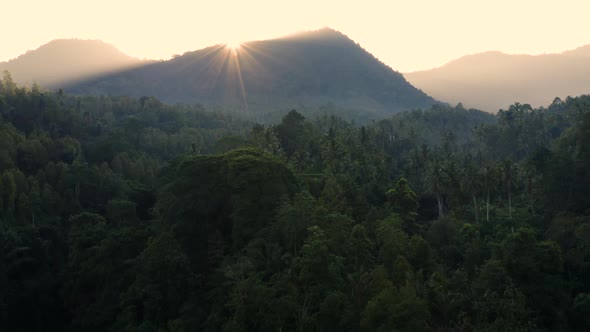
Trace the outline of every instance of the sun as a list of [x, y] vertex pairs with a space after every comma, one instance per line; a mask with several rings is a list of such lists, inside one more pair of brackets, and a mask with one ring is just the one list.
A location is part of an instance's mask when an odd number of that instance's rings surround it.
[[242, 42], [236, 41], [230, 41], [225, 43], [226, 47], [227, 47], [233, 50], [236, 50], [240, 48], [242, 44]]

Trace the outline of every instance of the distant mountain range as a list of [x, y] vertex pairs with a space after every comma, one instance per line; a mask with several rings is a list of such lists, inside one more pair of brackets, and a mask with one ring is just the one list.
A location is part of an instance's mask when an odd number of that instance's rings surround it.
[[161, 61], [132, 69], [77, 82], [66, 86], [65, 91], [81, 94], [104, 94], [142, 96], [154, 96], [166, 102], [200, 103], [215, 108], [246, 110], [253, 113], [270, 112], [280, 109], [307, 109], [325, 106], [359, 110], [372, 114], [389, 114], [403, 110], [428, 107], [437, 102], [408, 83], [401, 74], [388, 67], [343, 34], [328, 28], [292, 35], [272, 40], [247, 42], [236, 48], [218, 45], [187, 53], [167, 61]]
[[461, 102], [467, 107], [473, 107], [494, 113], [501, 108], [506, 108], [515, 102], [528, 103], [534, 106], [547, 106], [557, 97], [577, 96], [584, 94], [590, 94], [590, 44], [576, 49], [556, 54], [530, 55], [511, 55], [498, 52], [488, 52], [462, 57], [438, 68], [404, 74], [407, 80], [415, 86], [437, 99], [455, 104]]
[[277, 39], [247, 42], [236, 48], [218, 45], [176, 56], [166, 61], [146, 61], [128, 56], [112, 45], [96, 40], [61, 39], [53, 41], [7, 62], [0, 62], [0, 71], [8, 70], [16, 82], [23, 84], [37, 83], [44, 87], [79, 94], [102, 94], [139, 96], [154, 96], [166, 102], [200, 103], [213, 108], [245, 111], [254, 114], [265, 114], [293, 109], [304, 110], [352, 111], [364, 118], [377, 118], [403, 110], [429, 107], [438, 100], [494, 112], [515, 102], [529, 103], [535, 106], [547, 106], [556, 97], [576, 96], [590, 93], [590, 45], [558, 54], [532, 55], [511, 55], [498, 52], [487, 52], [466, 56], [434, 69], [401, 74], [381, 62], [345, 35], [329, 28], [294, 34]]
[[36, 83], [47, 88], [58, 88], [73, 81], [122, 70], [151, 63], [150, 61], [142, 61], [124, 54], [114, 46], [98, 40], [58, 39], [41, 46], [35, 50], [29, 51], [15, 59], [5, 62], [0, 62], [0, 72], [9, 71], [16, 82], [23, 85], [29, 85]]

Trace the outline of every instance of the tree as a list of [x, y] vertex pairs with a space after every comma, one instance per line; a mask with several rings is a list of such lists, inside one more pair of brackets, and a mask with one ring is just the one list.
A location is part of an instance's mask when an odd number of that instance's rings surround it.
[[128, 330], [137, 328], [147, 323], [152, 324], [155, 328], [166, 329], [172, 322], [176, 325], [184, 325], [185, 307], [195, 294], [198, 284], [196, 275], [192, 271], [188, 258], [181, 249], [177, 241], [169, 231], [165, 231], [148, 240], [147, 246], [139, 256], [136, 268], [134, 272], [135, 280], [121, 296], [121, 305], [122, 311], [119, 315], [117, 324], [122, 329]]
[[480, 174], [483, 176], [484, 180], [484, 186], [486, 194], [486, 222], [489, 222], [490, 202], [490, 191], [493, 185], [492, 181], [494, 180], [494, 174], [495, 176], [494, 170], [492, 167], [488, 166], [486, 167], [482, 167], [480, 170]]
[[286, 152], [287, 157], [291, 157], [301, 145], [305, 129], [304, 124], [305, 119], [301, 114], [294, 110], [291, 110], [288, 114], [284, 116], [280, 124], [275, 127], [276, 134], [279, 139], [282, 149]]
[[408, 243], [408, 237], [402, 228], [402, 220], [397, 216], [394, 215], [378, 222], [376, 232], [377, 230], [377, 242], [379, 250], [379, 261], [382, 262], [391, 272], [393, 269], [393, 265], [398, 256], [403, 254], [406, 251]]
[[508, 200], [509, 210], [509, 219], [512, 220], [512, 202], [511, 198], [512, 194], [512, 189], [514, 177], [513, 173], [515, 168], [513, 162], [509, 160], [505, 160], [501, 163], [500, 168], [503, 172], [504, 177], [503, 181], [506, 187]]
[[298, 188], [294, 175], [280, 160], [266, 152], [255, 149], [238, 149], [220, 155], [206, 156], [190, 156], [177, 160], [170, 170], [170, 182], [160, 193], [156, 208], [163, 220], [174, 226], [176, 235], [184, 249], [188, 251], [192, 263], [205, 271], [209, 270], [220, 262], [225, 250], [231, 252], [239, 250], [262, 228], [270, 223], [282, 198], [292, 197]]
[[443, 189], [444, 184], [443, 183], [444, 179], [443, 178], [444, 175], [443, 170], [441, 163], [437, 160], [433, 160], [429, 166], [427, 171], [426, 178], [428, 188], [431, 192], [435, 194], [437, 202], [438, 212], [438, 219], [442, 218], [444, 215]]
[[17, 88], [16, 84], [13, 80], [10, 73], [6, 70], [3, 71], [3, 76], [2, 85], [0, 86], [2, 89], [0, 92], [6, 95], [11, 95], [15, 93]]
[[333, 254], [329, 250], [327, 238], [323, 230], [317, 226], [312, 226], [308, 228], [308, 235], [302, 247], [299, 278], [306, 286], [306, 288], [312, 289], [316, 286], [323, 288], [330, 288], [339, 286], [343, 281], [343, 258]]
[[398, 288], [390, 286], [383, 289], [367, 303], [362, 315], [361, 328], [364, 331], [424, 331], [428, 330], [427, 321], [430, 315], [427, 305], [416, 294], [416, 290], [410, 285], [406, 285]]
[[469, 163], [462, 171], [461, 189], [471, 194], [473, 200], [476, 223], [479, 223], [479, 218], [476, 195], [478, 194], [480, 187], [480, 179], [476, 165], [473, 163]]
[[42, 204], [40, 190], [38, 185], [35, 181], [31, 188], [31, 190], [29, 194], [30, 203], [31, 207], [30, 211], [31, 215], [31, 221], [34, 227], [35, 225], [36, 216], [40, 214]]
[[321, 153], [322, 159], [324, 163], [328, 169], [332, 174], [338, 174], [344, 153], [344, 148], [336, 134], [335, 130], [333, 128], [329, 128], [328, 132], [325, 136], [322, 143], [322, 149]]
[[13, 216], [15, 211], [17, 195], [16, 184], [12, 172], [8, 171], [2, 175], [2, 185], [1, 190], [2, 188], [3, 209], [4, 215], [9, 218]]
[[407, 218], [408, 220], [412, 220], [416, 218], [418, 206], [417, 197], [416, 193], [409, 187], [408, 181], [404, 178], [400, 178], [395, 184], [392, 189], [388, 190], [386, 194], [392, 207], [394, 212], [399, 213], [403, 218]]

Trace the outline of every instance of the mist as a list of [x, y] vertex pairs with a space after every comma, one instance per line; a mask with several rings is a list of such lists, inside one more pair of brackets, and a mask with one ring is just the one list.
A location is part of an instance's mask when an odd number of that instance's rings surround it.
[[52, 41], [7, 62], [0, 62], [0, 71], [8, 70], [15, 82], [24, 85], [31, 85], [35, 83], [47, 88], [59, 88], [63, 85], [96, 76], [132, 68], [149, 63], [122, 53], [114, 46], [98, 40], [62, 39]]
[[511, 55], [498, 52], [488, 52], [466, 56], [451, 62], [441, 67], [429, 70], [406, 73], [404, 75], [410, 83], [437, 99], [455, 104], [461, 102], [466, 106], [481, 109], [493, 113], [515, 102], [528, 103], [535, 107], [549, 105], [556, 96], [563, 99], [568, 96], [576, 96], [590, 93], [590, 44], [573, 50], [554, 54], [535, 55]]

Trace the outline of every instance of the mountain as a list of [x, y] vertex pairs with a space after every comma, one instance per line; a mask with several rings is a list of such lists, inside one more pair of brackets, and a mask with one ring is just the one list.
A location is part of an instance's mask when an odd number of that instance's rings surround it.
[[19, 84], [28, 85], [35, 83], [48, 88], [57, 88], [66, 83], [74, 80], [87, 79], [93, 76], [118, 71], [146, 63], [123, 53], [114, 46], [98, 40], [58, 39], [43, 45], [35, 50], [29, 51], [15, 59], [5, 62], [0, 62], [0, 72], [7, 70], [11, 73], [12, 78]]
[[401, 74], [388, 67], [343, 34], [328, 28], [294, 34], [271, 40], [247, 42], [234, 49], [225, 45], [217, 45], [184, 54], [171, 59], [73, 84], [68, 87], [66, 91], [82, 94], [107, 94], [141, 96], [154, 96], [167, 102], [201, 103], [208, 106], [239, 110], [248, 110], [252, 113], [271, 112], [280, 109], [305, 109], [325, 107], [362, 110], [368, 114], [388, 114], [407, 109], [431, 107], [436, 101], [408, 83]]
[[575, 96], [590, 93], [590, 44], [577, 49], [555, 54], [531, 55], [511, 55], [498, 52], [487, 52], [463, 57], [438, 68], [404, 74], [407, 80], [433, 97], [446, 102], [455, 103], [461, 102], [466, 106], [479, 108], [491, 112], [495, 112], [515, 102], [526, 103], [536, 107], [549, 105], [555, 97]]

